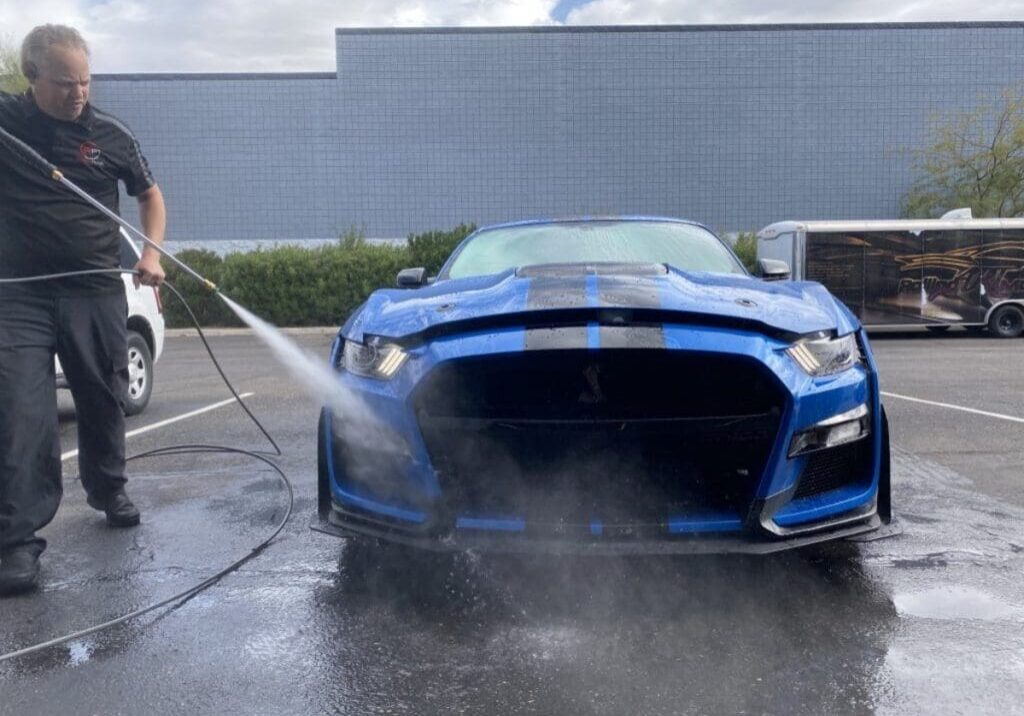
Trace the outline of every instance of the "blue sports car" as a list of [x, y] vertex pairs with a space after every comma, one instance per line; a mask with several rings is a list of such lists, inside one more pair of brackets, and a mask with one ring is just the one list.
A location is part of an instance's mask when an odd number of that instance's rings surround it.
[[[363, 406], [345, 415], [325, 407], [319, 424], [319, 530], [338, 535], [360, 535], [432, 549], [554, 550], [608, 553], [765, 552], [875, 533], [890, 521], [889, 443], [876, 370], [866, 335], [850, 311], [817, 282], [789, 282], [786, 264], [763, 261], [761, 279], [751, 276], [724, 241], [699, 224], [670, 218], [620, 217], [518, 222], [479, 229], [459, 245], [433, 280], [420, 268], [399, 273], [399, 288], [377, 291], [348, 319], [332, 345], [331, 359], [342, 387]], [[369, 438], [361, 427], [368, 418], [387, 427], [387, 436]]]

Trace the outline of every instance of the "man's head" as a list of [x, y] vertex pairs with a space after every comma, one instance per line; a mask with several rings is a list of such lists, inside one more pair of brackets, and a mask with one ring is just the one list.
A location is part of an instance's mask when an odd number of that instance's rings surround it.
[[32, 86], [32, 93], [39, 108], [48, 115], [67, 121], [74, 121], [80, 116], [88, 100], [90, 78], [88, 45], [76, 29], [65, 26], [48, 24], [39, 26], [30, 31], [24, 40], [21, 50], [21, 70]]

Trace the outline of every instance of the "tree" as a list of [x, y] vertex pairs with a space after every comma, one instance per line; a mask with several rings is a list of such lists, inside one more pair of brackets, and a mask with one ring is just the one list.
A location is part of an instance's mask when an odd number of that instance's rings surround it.
[[1010, 217], [1024, 215], [1024, 100], [1019, 89], [1006, 91], [994, 102], [961, 115], [949, 123], [936, 129], [932, 146], [913, 152], [915, 167], [921, 175], [902, 198], [902, 210], [905, 218], [936, 217], [952, 209], [970, 207], [975, 217]]
[[0, 91], [11, 93], [19, 93], [28, 88], [29, 83], [21, 71], [19, 53], [8, 40], [0, 37]]

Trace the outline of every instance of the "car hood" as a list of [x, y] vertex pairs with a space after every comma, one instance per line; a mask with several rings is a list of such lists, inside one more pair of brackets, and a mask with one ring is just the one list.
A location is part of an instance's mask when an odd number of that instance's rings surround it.
[[376, 291], [341, 330], [346, 339], [362, 341], [368, 336], [378, 336], [409, 344], [445, 332], [477, 330], [499, 325], [539, 325], [594, 321], [679, 322], [731, 326], [791, 337], [820, 331], [850, 332], [858, 327], [856, 320], [822, 285], [812, 282], [765, 282], [749, 276], [686, 272], [661, 265], [552, 265], [532, 267], [486, 276], [441, 281], [416, 290], [389, 289]]

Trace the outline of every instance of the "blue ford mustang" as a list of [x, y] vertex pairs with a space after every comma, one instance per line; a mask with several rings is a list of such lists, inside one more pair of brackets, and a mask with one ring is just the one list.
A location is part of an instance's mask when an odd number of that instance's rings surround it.
[[313, 527], [332, 534], [363, 535], [427, 548], [623, 552], [766, 552], [874, 532], [890, 521], [888, 430], [870, 346], [856, 318], [818, 283], [754, 279], [721, 240], [699, 224], [668, 218], [620, 217], [504, 224], [477, 230], [454, 251], [435, 279], [427, 280], [422, 270], [402, 271], [398, 289], [378, 290], [345, 322], [332, 346], [331, 360], [345, 389], [361, 399], [362, 412], [389, 429], [389, 439], [367, 439], [358, 428], [368, 417], [323, 409], [319, 428], [319, 516]]

